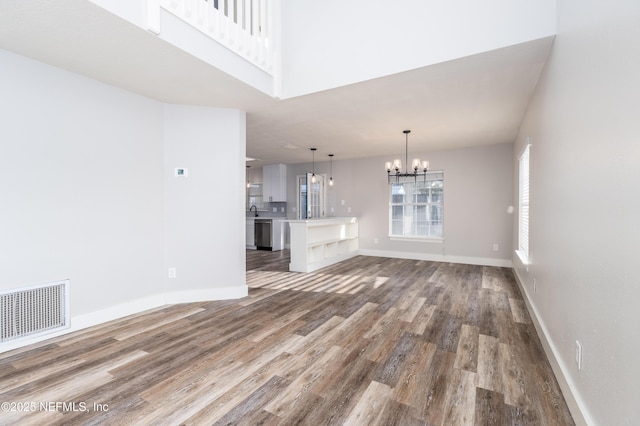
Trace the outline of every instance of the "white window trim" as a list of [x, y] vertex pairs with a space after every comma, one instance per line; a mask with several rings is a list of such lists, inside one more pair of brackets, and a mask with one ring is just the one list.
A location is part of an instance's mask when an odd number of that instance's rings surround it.
[[[406, 236], [402, 235], [388, 234], [387, 237], [391, 240], [402, 241], [425, 242], [440, 243], [444, 242], [444, 216], [443, 218], [442, 223], [443, 231], [442, 229], [443, 235], [441, 236], [418, 236], [408, 235]], [[389, 203], [388, 230], [391, 231], [391, 209], [392, 205], [391, 200], [391, 194], [389, 194]], [[434, 170], [427, 173], [437, 174], [441, 174], [443, 183], [442, 187], [443, 191], [445, 186], [444, 181], [444, 170]], [[444, 212], [444, 199], [440, 204]]]
[[424, 242], [439, 243], [444, 243], [444, 237], [424, 237], [408, 236], [388, 235], [389, 240], [406, 241]]
[[[530, 204], [530, 150], [531, 144], [527, 143], [518, 159], [518, 217], [518, 247], [516, 253], [524, 265], [528, 265], [530, 262]], [[527, 214], [526, 221], [527, 223], [526, 228], [523, 228], [523, 204], [523, 185], [526, 185], [526, 198]], [[523, 160], [527, 160], [526, 169], [526, 176], [523, 175]], [[526, 250], [523, 250], [523, 237], [526, 237]]]

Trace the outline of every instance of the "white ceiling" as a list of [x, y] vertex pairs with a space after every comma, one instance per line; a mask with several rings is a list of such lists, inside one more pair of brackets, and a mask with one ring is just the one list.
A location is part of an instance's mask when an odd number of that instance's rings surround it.
[[[310, 147], [317, 147], [316, 160], [332, 152], [335, 160], [372, 156], [398, 157], [404, 154], [404, 129], [411, 129], [409, 150], [417, 152], [513, 142], [528, 103], [553, 41], [551, 37], [343, 87], [285, 100], [276, 100], [170, 45], [148, 32], [131, 24], [84, 0], [42, 0], [38, 1], [2, 0], [0, 4], [0, 47], [164, 102], [234, 108], [247, 111], [247, 156], [259, 159], [258, 164], [310, 162]], [[299, 147], [289, 150], [283, 146]]]

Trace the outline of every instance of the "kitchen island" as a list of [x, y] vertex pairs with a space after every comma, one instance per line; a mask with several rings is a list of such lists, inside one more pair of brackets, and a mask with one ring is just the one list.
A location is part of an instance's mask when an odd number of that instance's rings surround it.
[[290, 228], [290, 259], [289, 270], [299, 272], [311, 272], [358, 255], [358, 219], [354, 217], [334, 217], [332, 218], [301, 220], [288, 220]]

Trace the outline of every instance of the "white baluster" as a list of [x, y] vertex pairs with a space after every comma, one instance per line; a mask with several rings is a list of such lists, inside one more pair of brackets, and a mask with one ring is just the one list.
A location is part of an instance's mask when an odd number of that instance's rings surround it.
[[199, 28], [200, 28], [204, 27], [206, 18], [206, 8], [208, 4], [205, 0], [197, 0], [195, 12], [196, 18], [196, 23]]
[[147, 29], [155, 34], [160, 34], [160, 0], [147, 0]]
[[228, 0], [228, 4], [229, 10], [228, 9], [229, 35], [229, 43], [232, 47], [234, 45], [237, 39], [237, 28], [234, 17], [235, 17], [236, 5], [236, 0]]
[[183, 16], [188, 20], [193, 17], [194, 13], [194, 7], [195, 9], [194, 1], [196, 0], [183, 0], [183, 5], [184, 9], [183, 12]]
[[238, 11], [237, 15], [238, 35], [238, 50], [242, 53], [245, 49], [246, 41], [245, 22], [244, 24], [245, 14], [245, 8], [244, 6], [245, 0], [238, 0], [237, 3]]

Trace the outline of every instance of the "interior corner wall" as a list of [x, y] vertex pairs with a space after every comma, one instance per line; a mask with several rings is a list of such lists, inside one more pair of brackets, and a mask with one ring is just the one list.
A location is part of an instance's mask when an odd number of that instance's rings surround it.
[[4, 290], [64, 279], [70, 279], [70, 310], [72, 327], [78, 318], [115, 306], [149, 298], [161, 293], [163, 278], [164, 239], [163, 136], [163, 109], [161, 103], [0, 49], [0, 115], [2, 122], [0, 129], [0, 230], [0, 289]]
[[[513, 204], [512, 159], [512, 144], [497, 145], [411, 154], [430, 161], [431, 169], [444, 171], [444, 241], [439, 243], [399, 241], [388, 239], [389, 223], [389, 198], [387, 177], [383, 167], [390, 158], [373, 157], [351, 160], [338, 160], [333, 162], [333, 177], [336, 184], [327, 190], [328, 216], [355, 216], [359, 218], [359, 245], [361, 254], [501, 266], [511, 266], [512, 240], [512, 216], [506, 209]], [[311, 170], [311, 164], [297, 164], [288, 166], [287, 175], [289, 218], [295, 218], [296, 196], [295, 177]], [[329, 173], [329, 161], [315, 162], [315, 173], [320, 174]], [[498, 251], [493, 250], [494, 244], [498, 244]]]
[[[629, 1], [606, 3], [558, 0], [558, 35], [520, 130], [514, 153], [514, 181], [517, 181], [517, 157], [530, 137], [530, 264], [527, 269], [514, 255], [514, 264], [530, 305], [551, 351], [550, 361], [557, 363], [561, 379], [568, 387], [564, 397], [575, 401], [573, 412], [578, 424], [609, 425], [640, 425], [640, 407], [636, 398], [640, 366], [636, 358], [640, 348], [638, 334], [640, 289], [636, 264], [638, 255], [640, 195], [640, 123], [637, 104], [640, 94], [637, 78], [640, 73], [640, 3]], [[579, 371], [575, 359], [576, 340], [583, 346], [583, 367]]]
[[[168, 301], [173, 302], [222, 299], [241, 297], [247, 294], [245, 271], [245, 169], [246, 134], [245, 113], [237, 110], [178, 105], [165, 105], [165, 176], [166, 198], [166, 268], [176, 268], [176, 278], [166, 278]], [[187, 177], [176, 176], [175, 168], [187, 169]]]

